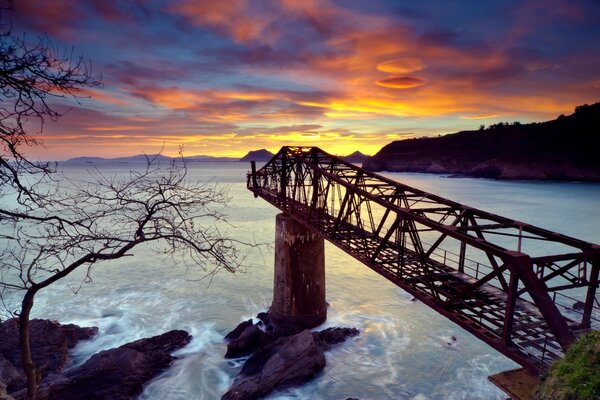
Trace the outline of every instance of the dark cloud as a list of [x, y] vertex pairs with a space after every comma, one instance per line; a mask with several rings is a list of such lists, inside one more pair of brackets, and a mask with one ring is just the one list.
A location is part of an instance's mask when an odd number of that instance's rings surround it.
[[67, 40], [71, 40], [75, 38], [75, 34], [74, 29], [80, 26], [81, 23], [85, 21], [85, 12], [80, 2], [73, 0], [52, 1], [36, 0], [31, 0], [27, 1], [15, 1], [13, 11], [5, 14], [14, 21], [13, 28], [18, 31], [25, 30], [29, 30], [41, 35], [47, 35]]
[[88, 3], [92, 9], [92, 12], [102, 17], [107, 21], [116, 23], [123, 22], [129, 22], [133, 21], [132, 15], [119, 7], [125, 3], [119, 2], [114, 2], [103, 0], [88, 0]]
[[262, 45], [238, 46], [240, 45], [222, 47], [208, 52], [202, 51], [203, 56], [209, 55], [214, 57], [218, 63], [233, 64], [237, 63], [254, 65], [298, 65], [308, 61], [310, 57], [296, 49], [293, 50], [289, 48], [277, 49], [270, 45], [266, 44]]
[[381, 80], [376, 81], [376, 84], [380, 86], [397, 89], [405, 89], [417, 87], [422, 85], [426, 83], [426, 80], [418, 77], [410, 76], [403, 76], [393, 75]]
[[195, 74], [194, 66], [186, 63], [176, 63], [167, 59], [144, 59], [140, 60], [122, 60], [116, 63], [105, 66], [105, 75], [109, 76], [115, 83], [135, 86], [139, 84], [144, 84], [148, 82], [164, 82], [172, 80], [177, 81], [188, 79]]

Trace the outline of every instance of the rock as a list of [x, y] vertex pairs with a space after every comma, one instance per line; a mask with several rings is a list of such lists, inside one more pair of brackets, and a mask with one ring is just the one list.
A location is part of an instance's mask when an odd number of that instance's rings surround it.
[[38, 391], [38, 400], [57, 400], [61, 399], [80, 400], [131, 399], [142, 392], [143, 384], [160, 372], [172, 364], [175, 358], [169, 354], [175, 350], [184, 346], [192, 339], [186, 331], [174, 330], [158, 336], [129, 343], [115, 349], [103, 351], [94, 355], [82, 365], [69, 370], [61, 376], [50, 376], [42, 382]]
[[325, 350], [329, 350], [333, 345], [341, 343], [345, 341], [349, 337], [353, 337], [358, 335], [359, 333], [358, 329], [354, 328], [344, 328], [337, 327], [333, 328], [328, 328], [324, 330], [319, 332], [313, 333], [318, 344]]
[[6, 391], [6, 386], [4, 383], [0, 382], [0, 400], [14, 400], [14, 398], [13, 397], [8, 395]]
[[581, 301], [577, 301], [572, 305], [572, 309], [578, 311], [583, 311], [585, 307], [585, 303], [584, 303]]
[[[34, 362], [39, 369], [43, 378], [49, 374], [61, 373], [69, 358], [68, 351], [76, 345], [80, 340], [88, 340], [99, 332], [97, 327], [83, 328], [73, 324], [63, 325], [55, 321], [34, 319], [30, 321], [30, 337], [32, 356]], [[0, 323], [0, 355], [7, 361], [20, 373], [18, 378], [13, 377], [10, 381], [3, 380], [7, 385], [8, 391], [12, 393], [24, 387], [25, 379], [21, 372], [21, 359], [19, 343], [19, 320], [15, 318]], [[3, 369], [0, 375], [5, 378], [5, 374], [12, 374], [10, 367], [8, 373]]]
[[242, 367], [240, 373], [228, 391], [222, 398], [226, 400], [255, 399], [272, 391], [300, 384], [314, 377], [325, 365], [324, 351], [329, 350], [333, 345], [343, 342], [346, 338], [358, 335], [359, 331], [354, 328], [329, 328], [322, 331], [312, 333], [294, 324], [282, 325], [272, 325], [269, 313], [262, 313], [256, 315], [260, 321], [255, 325], [251, 325], [252, 320], [245, 321], [236, 327], [226, 338], [234, 338], [229, 343], [226, 358], [235, 357], [251, 354]]
[[263, 332], [257, 325], [251, 325], [244, 329], [238, 338], [231, 340], [228, 344], [225, 358], [235, 358], [247, 355], [256, 350], [260, 345]]
[[157, 352], [171, 353], [187, 345], [193, 337], [183, 330], [172, 330], [165, 333], [149, 338], [142, 339], [122, 345], [120, 348], [126, 348], [135, 350], [139, 352], [147, 353], [152, 352]]
[[222, 400], [235, 400], [254, 399], [267, 394], [276, 389], [281, 389], [301, 383], [315, 376], [325, 365], [325, 357], [323, 351], [316, 342], [315, 337], [307, 330], [306, 330], [298, 334], [288, 337], [279, 338], [270, 345], [260, 350], [248, 360], [240, 375], [235, 380], [228, 392], [222, 396]]
[[[2, 387], [3, 385], [5, 390], [7, 386], [15, 386], [19, 387], [24, 385], [24, 377], [21, 370], [19, 370], [8, 360], [0, 353], [0, 395], [2, 392]], [[0, 399], [2, 399], [1, 395]]]
[[271, 318], [268, 312], [261, 312], [257, 314], [257, 318], [265, 325], [269, 325], [271, 320]]
[[224, 338], [227, 341], [235, 339], [237, 339], [245, 329], [253, 325], [253, 321], [254, 320], [250, 319], [239, 323], [238, 326], [228, 333]]

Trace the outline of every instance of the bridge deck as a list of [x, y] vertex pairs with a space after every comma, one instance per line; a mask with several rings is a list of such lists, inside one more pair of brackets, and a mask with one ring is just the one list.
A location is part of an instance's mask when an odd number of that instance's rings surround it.
[[[519, 240], [524, 237], [523, 228], [542, 237], [543, 241], [554, 240], [564, 246], [577, 245], [585, 251], [531, 258], [520, 252], [506, 250], [483, 236], [483, 231], [511, 228], [507, 219], [472, 209], [420, 191], [403, 189], [402, 204], [413, 207], [398, 208], [400, 196], [390, 201], [384, 186], [392, 184], [394, 193], [399, 193], [399, 184], [367, 172], [314, 148], [283, 148], [278, 155], [259, 171], [253, 171], [248, 180], [249, 189], [281, 210], [310, 227], [332, 243], [437, 311], [534, 373], [545, 370], [552, 361], [563, 354], [563, 349], [580, 330], [590, 328], [598, 302], [594, 294], [598, 283], [599, 252], [597, 246], [523, 224], [519, 228]], [[585, 294], [585, 310], [579, 314], [557, 309], [570, 308], [556, 302], [556, 294], [562, 290], [577, 290]], [[452, 262], [438, 245], [451, 239], [455, 241], [460, 253]], [[477, 262], [475, 271], [465, 267], [469, 260], [466, 254], [481, 251], [479, 259], [487, 259], [488, 265]], [[433, 245], [426, 245], [421, 237], [432, 232], [439, 235]], [[473, 215], [484, 216], [485, 224], [464, 224], [464, 220], [475, 221]], [[420, 220], [428, 212], [441, 213], [442, 218]], [[415, 198], [428, 200], [426, 205], [416, 206]], [[459, 217], [449, 221], [449, 214]], [[465, 227], [458, 233], [457, 225]]]

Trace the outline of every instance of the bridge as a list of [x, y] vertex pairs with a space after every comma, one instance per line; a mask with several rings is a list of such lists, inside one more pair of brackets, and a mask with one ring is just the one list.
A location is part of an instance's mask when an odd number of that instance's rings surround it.
[[246, 183], [255, 196], [262, 198], [461, 327], [535, 374], [545, 371], [554, 359], [559, 358], [580, 333], [600, 326], [600, 305], [596, 296], [600, 266], [600, 246], [467, 206], [417, 189], [365, 170], [314, 147], [284, 147], [258, 171], [253, 163]]

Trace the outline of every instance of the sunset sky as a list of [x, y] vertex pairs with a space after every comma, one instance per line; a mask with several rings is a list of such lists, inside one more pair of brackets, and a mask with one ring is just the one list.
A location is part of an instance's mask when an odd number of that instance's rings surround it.
[[158, 152], [164, 144], [164, 154], [174, 155], [182, 144], [186, 155], [242, 156], [249, 150], [264, 148], [274, 151], [283, 145], [317, 145], [332, 153], [346, 154], [356, 150], [371, 154], [393, 140], [448, 133], [503, 121], [542, 121], [573, 112], [574, 106], [600, 101], [600, 1], [592, 0], [383, 1], [333, 0], [130, 0], [17, 0], [12, 11], [1, 16], [12, 21], [13, 33], [25, 32], [28, 39], [47, 34], [58, 51], [73, 49], [92, 61], [94, 71], [103, 75], [103, 88], [85, 91], [91, 98], [69, 103], [68, 113], [55, 124], [47, 123], [41, 136], [46, 150], [36, 149], [36, 157], [59, 160], [77, 156], [113, 157]]

